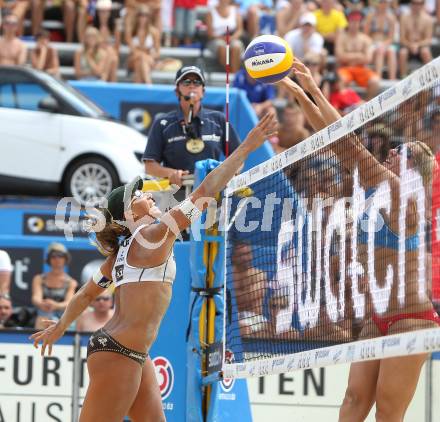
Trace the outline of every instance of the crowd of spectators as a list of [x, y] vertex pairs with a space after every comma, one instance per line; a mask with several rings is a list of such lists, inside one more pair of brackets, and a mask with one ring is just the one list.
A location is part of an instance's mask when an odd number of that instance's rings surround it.
[[[206, 48], [217, 61], [219, 71], [226, 68], [226, 28], [230, 33], [230, 62], [234, 86], [245, 91], [258, 117], [275, 107], [279, 110], [282, 123], [290, 128], [288, 132], [282, 127], [281, 133], [297, 134], [289, 139], [273, 139], [274, 149], [278, 151], [293, 145], [309, 134], [311, 128], [297, 120], [299, 127], [292, 127], [292, 121], [283, 122], [283, 116], [292, 114], [294, 100], [281, 87], [264, 85], [250, 79], [242, 67], [242, 55], [247, 44], [256, 36], [263, 33], [272, 33], [283, 37], [291, 46], [295, 55], [306, 64], [332, 104], [344, 115], [374, 96], [386, 85], [385, 81], [404, 77], [415, 67], [431, 60], [436, 33], [440, 27], [440, 0], [236, 0], [66, 0], [60, 5], [54, 0], [22, 0], [10, 1], [0, 0], [2, 35], [0, 39], [0, 65], [28, 64], [58, 77], [61, 75], [59, 53], [50, 42], [56, 41], [77, 42], [76, 51], [73, 58], [74, 74], [77, 79], [98, 80], [113, 82], [118, 81], [118, 69], [124, 68], [133, 82], [151, 84], [153, 70], [176, 70], [183, 64], [178, 58], [164, 59], [161, 55], [161, 47], [170, 45], [183, 49], [189, 46]], [[43, 28], [45, 19], [53, 20], [58, 18], [63, 27], [48, 31]], [[28, 44], [22, 40], [22, 35], [34, 37], [35, 44]], [[121, 54], [122, 46], [129, 53], [124, 58]], [[295, 113], [302, 114], [299, 108]]]
[[[40, 274], [36, 274], [32, 281], [31, 306], [14, 306], [11, 291], [11, 276], [13, 272], [10, 256], [6, 250], [0, 250], [0, 330], [5, 328], [24, 329], [35, 328], [40, 329], [45, 327], [44, 320], [58, 320], [76, 291], [80, 286], [65, 270], [67, 264], [71, 264], [71, 256], [63, 244], [55, 242], [49, 245], [46, 255], [46, 263], [50, 270]], [[104, 290], [93, 302], [90, 309], [86, 310], [79, 318], [76, 324], [69, 328], [77, 331], [92, 332], [102, 327], [113, 316], [113, 294], [108, 290]]]

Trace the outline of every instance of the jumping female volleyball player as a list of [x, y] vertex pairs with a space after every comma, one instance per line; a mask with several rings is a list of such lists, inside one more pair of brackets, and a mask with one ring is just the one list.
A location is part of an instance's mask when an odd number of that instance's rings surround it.
[[[151, 195], [141, 192], [142, 181], [113, 190], [108, 199], [108, 206], [105, 210], [106, 222], [104, 229], [96, 234], [99, 244], [110, 254], [98, 273], [76, 293], [59, 322], [52, 322], [46, 329], [31, 336], [36, 347], [42, 342], [41, 354], [51, 354], [52, 346], [64, 333], [66, 329], [81, 313], [111, 282], [115, 282], [115, 315], [103, 328], [92, 335], [88, 347], [88, 367], [90, 381], [80, 418], [80, 422], [119, 422], [128, 414], [133, 422], [165, 422], [159, 390], [155, 377], [154, 369], [148, 353], [157, 335], [161, 321], [169, 304], [176, 270], [172, 249], [177, 235], [199, 217], [207, 202], [220, 192], [241, 166], [249, 154], [260, 146], [264, 140], [276, 133], [277, 121], [272, 113], [263, 117], [242, 143], [221, 165], [211, 172], [188, 198], [162, 216]], [[130, 232], [126, 226], [129, 221], [134, 224]], [[147, 219], [151, 224], [144, 224]]]
[[[403, 192], [400, 179], [400, 161], [404, 152], [406, 155], [407, 167], [415, 170], [421, 175], [425, 192], [429, 195], [435, 163], [431, 150], [421, 141], [408, 142], [402, 147], [391, 150], [386, 161], [382, 165], [368, 151], [356, 137], [352, 136], [346, 140], [334, 143], [331, 148], [338, 156], [342, 164], [352, 175], [357, 165], [361, 184], [366, 190], [366, 196], [373, 195], [380, 182], [388, 182], [391, 190], [391, 205], [389, 214], [381, 213], [384, 223], [381, 229], [375, 233], [374, 239], [375, 261], [382, 265], [375, 265], [374, 272], [380, 284], [385, 282], [388, 265], [394, 269], [389, 306], [380, 317], [372, 310], [371, 301], [367, 307], [367, 313], [360, 338], [369, 338], [419, 329], [430, 328], [440, 325], [440, 319], [427, 295], [419, 297], [419, 281], [418, 265], [424, 266], [424, 262], [419, 262], [420, 251], [425, 240], [418, 233], [418, 220], [417, 205], [414, 199], [409, 200], [405, 220], [406, 233], [404, 254], [405, 290], [402, 307], [399, 303], [398, 292], [399, 277], [398, 254], [398, 239], [400, 206], [399, 197]], [[376, 403], [376, 420], [382, 422], [401, 422], [415, 391], [422, 366], [428, 354], [410, 356], [353, 363], [350, 370], [348, 386], [340, 412], [340, 422], [357, 422], [365, 419], [374, 403]], [[290, 80], [285, 78], [281, 83], [294, 94], [315, 130], [322, 129], [340, 118], [339, 113], [331, 106], [315, 83], [308, 69], [297, 60], [294, 65], [294, 72], [303, 89]], [[366, 245], [368, 234], [360, 231], [357, 238], [361, 249], [358, 258], [366, 269], [367, 265]], [[309, 100], [304, 90], [309, 92], [315, 101], [316, 105]], [[430, 284], [430, 280], [426, 280], [426, 290]], [[368, 219], [368, 214], [362, 218]]]

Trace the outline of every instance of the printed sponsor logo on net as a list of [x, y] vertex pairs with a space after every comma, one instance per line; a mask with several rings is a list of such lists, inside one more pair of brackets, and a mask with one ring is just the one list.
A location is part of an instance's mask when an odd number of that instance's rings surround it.
[[338, 121], [332, 124], [327, 128], [328, 136], [330, 140], [337, 139], [337, 133], [342, 127], [343, 129], [343, 124], [342, 120], [338, 120]]
[[355, 118], [357, 110], [354, 111], [342, 119], [345, 125], [346, 131], [349, 132], [352, 130], [355, 125]]
[[373, 341], [369, 342], [366, 342], [361, 345], [360, 351], [360, 355], [361, 359], [369, 359], [374, 358], [377, 356], [376, 349], [376, 343]]
[[416, 348], [417, 339], [417, 335], [413, 335], [415, 336], [410, 337], [408, 341], [407, 342], [406, 346], [407, 354], [411, 354]]
[[326, 361], [330, 353], [330, 350], [326, 349], [328, 350], [324, 350], [316, 351], [315, 354], [315, 364], [322, 361]]
[[387, 90], [383, 93], [378, 96], [378, 100], [381, 110], [383, 110], [384, 106], [388, 100], [392, 99], [397, 93], [397, 89], [394, 87], [391, 88]]
[[286, 358], [284, 357], [280, 358], [277, 358], [273, 360], [272, 365], [272, 369], [274, 372], [275, 368], [276, 368], [284, 365], [285, 363]]
[[386, 349], [396, 348], [396, 347], [400, 346], [401, 341], [402, 340], [398, 337], [394, 338], [384, 339], [382, 341], [382, 353], [384, 353]]
[[439, 329], [438, 329], [434, 331], [430, 331], [425, 334], [423, 340], [423, 347], [425, 351], [429, 352], [437, 350], [440, 350], [440, 336]]
[[339, 362], [342, 356], [343, 352], [343, 348], [341, 346], [340, 348], [336, 348], [333, 353], [332, 360], [335, 364]]
[[424, 88], [430, 85], [434, 82], [438, 80], [440, 75], [438, 69], [432, 64], [427, 64], [421, 69], [418, 75], [418, 80], [421, 87]]
[[373, 118], [377, 115], [376, 114], [374, 106], [374, 101], [371, 101], [360, 107], [357, 111], [359, 117], [359, 121], [362, 125], [363, 124], [370, 120], [375, 119]]
[[402, 95], [404, 99], [410, 96], [413, 88], [413, 81], [412, 77], [410, 77], [403, 83], [402, 90]]

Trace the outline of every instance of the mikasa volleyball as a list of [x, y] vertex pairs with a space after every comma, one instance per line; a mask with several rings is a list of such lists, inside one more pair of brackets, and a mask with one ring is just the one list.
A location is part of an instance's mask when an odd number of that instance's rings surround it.
[[244, 62], [245, 68], [251, 78], [258, 81], [266, 83], [273, 83], [279, 81], [289, 73], [293, 63], [293, 54], [291, 48], [285, 40], [275, 35], [263, 35], [254, 39], [248, 46], [244, 55]]

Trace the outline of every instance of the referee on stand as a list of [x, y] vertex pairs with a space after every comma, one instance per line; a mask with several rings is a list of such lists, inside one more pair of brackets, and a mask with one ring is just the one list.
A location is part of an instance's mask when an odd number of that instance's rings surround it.
[[[201, 102], [205, 92], [205, 78], [202, 70], [195, 66], [185, 66], [177, 71], [175, 79], [175, 92], [179, 103], [176, 110], [156, 116], [149, 131], [147, 145], [143, 157], [146, 174], [161, 178], [168, 178], [171, 184], [182, 186], [182, 177], [189, 174], [193, 174], [196, 161], [208, 159], [223, 160], [225, 155], [226, 139], [225, 118], [224, 113], [202, 107]], [[229, 154], [237, 148], [240, 142], [235, 130], [230, 125]]]

